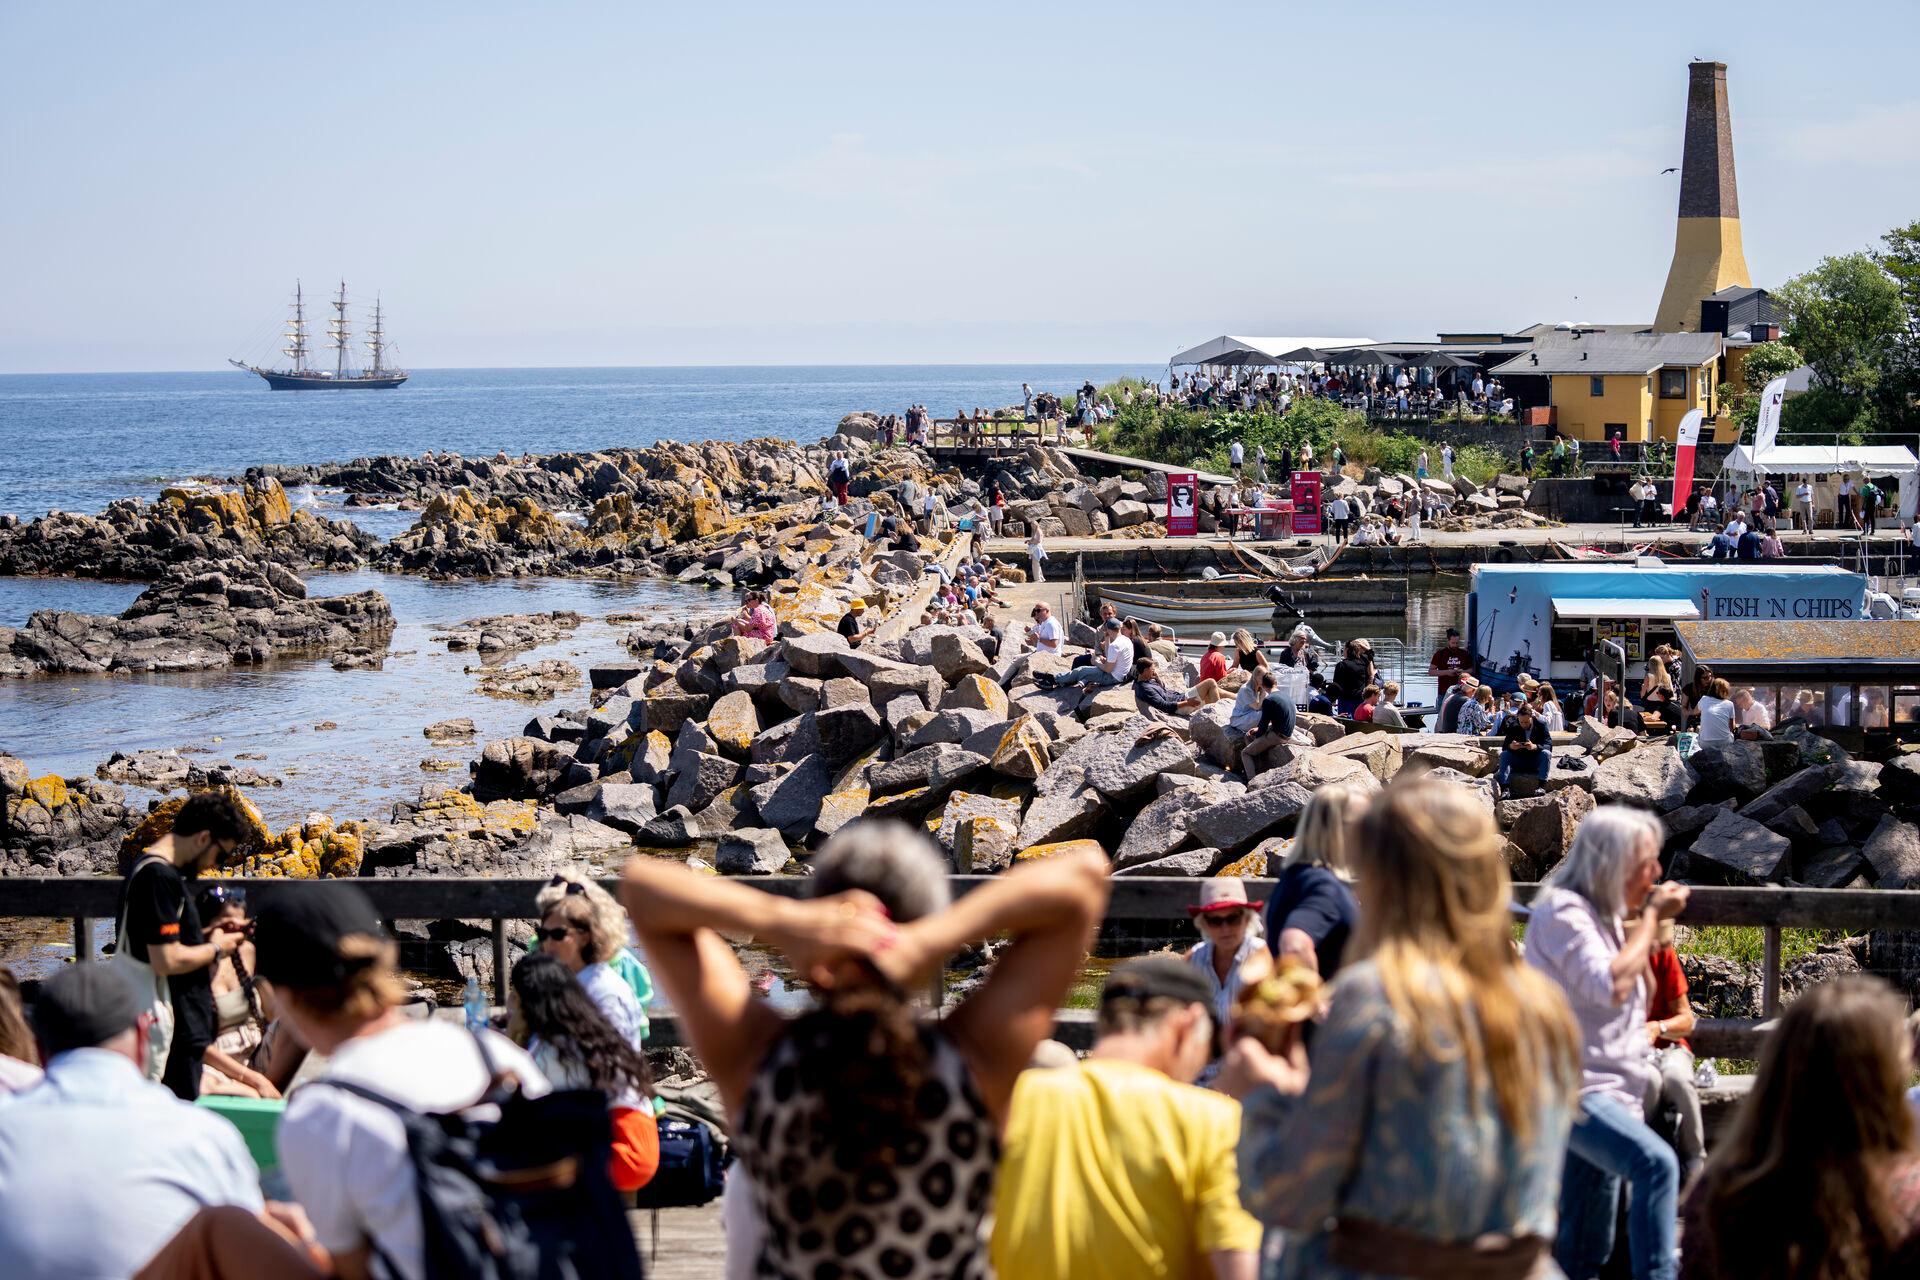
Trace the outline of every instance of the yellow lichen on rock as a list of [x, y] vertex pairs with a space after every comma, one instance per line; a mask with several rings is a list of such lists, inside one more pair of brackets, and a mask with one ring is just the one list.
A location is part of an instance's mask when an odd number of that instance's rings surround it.
[[68, 804], [75, 796], [63, 779], [56, 775], [49, 774], [27, 782], [23, 790], [24, 797], [37, 803], [51, 811]]
[[1267, 859], [1264, 853], [1255, 852], [1247, 854], [1225, 866], [1215, 874], [1219, 877], [1254, 878], [1264, 877], [1267, 873], [1266, 868]]
[[1076, 853], [1088, 851], [1105, 855], [1099, 841], [1088, 839], [1078, 839], [1033, 845], [1018, 851], [1013, 859], [1017, 862], [1035, 861], [1066, 853]]
[[[119, 851], [121, 865], [125, 867], [163, 836], [171, 832], [174, 819], [189, 797], [179, 796], [164, 801], [153, 807], [148, 813], [122, 841]], [[211, 790], [229, 795], [235, 802], [241, 816], [243, 829], [242, 837], [228, 865], [232, 865], [248, 856], [266, 851], [273, 837], [257, 808], [236, 788], [229, 786]]]

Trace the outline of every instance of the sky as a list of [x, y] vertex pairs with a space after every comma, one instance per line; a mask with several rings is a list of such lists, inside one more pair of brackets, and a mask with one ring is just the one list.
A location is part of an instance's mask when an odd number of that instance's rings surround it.
[[826, 363], [1152, 362], [1220, 333], [1411, 338], [1545, 322], [1651, 321], [1671, 254], [1682, 135], [1688, 59], [1727, 61], [1746, 252], [1756, 283], [1770, 285], [1920, 216], [1920, 28], [1911, 3], [1567, 6], [997, 4], [446, 4], [0, 3], [0, 372], [218, 369], [229, 355], [263, 355], [297, 278], [314, 297], [345, 277], [356, 300], [381, 293], [402, 360], [413, 367]]

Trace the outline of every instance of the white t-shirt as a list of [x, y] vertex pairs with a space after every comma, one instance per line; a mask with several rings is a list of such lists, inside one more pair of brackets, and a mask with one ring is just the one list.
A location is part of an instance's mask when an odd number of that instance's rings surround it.
[[1772, 728], [1772, 714], [1766, 707], [1756, 699], [1744, 710], [1740, 710], [1736, 703], [1735, 714], [1736, 723], [1743, 726], [1755, 726], [1768, 729]]
[[1062, 637], [1061, 627], [1057, 620], [1050, 615], [1033, 626], [1036, 650], [1048, 652], [1058, 652]]
[[[369, 1239], [405, 1280], [423, 1280], [424, 1244], [415, 1180], [401, 1118], [385, 1106], [318, 1082], [337, 1078], [367, 1087], [407, 1107], [430, 1113], [457, 1110], [476, 1103], [488, 1087], [488, 1076], [470, 1033], [459, 1022], [415, 1021], [342, 1045], [331, 1057], [321, 1077], [293, 1091], [275, 1140], [292, 1195], [305, 1209], [321, 1245], [333, 1252], [353, 1250]], [[547, 1094], [550, 1085], [528, 1054], [501, 1035], [486, 1031], [488, 1049], [498, 1069], [517, 1075], [527, 1096]]]
[[1731, 700], [1706, 696], [1699, 701], [1699, 739], [1701, 743], [1732, 741], [1735, 708]]
[[1129, 674], [1134, 657], [1134, 648], [1131, 640], [1123, 634], [1116, 633], [1113, 639], [1103, 647], [1103, 656], [1107, 659], [1110, 670], [1115, 674], [1123, 676]]
[[1803, 506], [1811, 506], [1813, 498], [1813, 490], [1810, 484], [1803, 483], [1794, 490], [1797, 504]]
[[1241, 465], [1244, 459], [1244, 452], [1243, 445], [1237, 441], [1231, 445], [1230, 454], [1231, 463], [1236, 466]]

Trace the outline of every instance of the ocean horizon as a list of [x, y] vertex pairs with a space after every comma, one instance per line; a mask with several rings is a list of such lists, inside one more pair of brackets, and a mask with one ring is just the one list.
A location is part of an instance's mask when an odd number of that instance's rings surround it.
[[850, 411], [900, 412], [910, 403], [924, 403], [938, 415], [1019, 402], [1021, 382], [1065, 393], [1085, 380], [1164, 376], [1165, 364], [1035, 364], [712, 365], [419, 369], [399, 389], [274, 392], [255, 376], [236, 369], [142, 373], [0, 373], [0, 437], [6, 440], [7, 464], [0, 468], [0, 512], [30, 518], [55, 510], [96, 513], [118, 497], [151, 497], [166, 483], [189, 477], [237, 475], [250, 465], [307, 463], [448, 449], [467, 455], [642, 447], [660, 440], [821, 439]]

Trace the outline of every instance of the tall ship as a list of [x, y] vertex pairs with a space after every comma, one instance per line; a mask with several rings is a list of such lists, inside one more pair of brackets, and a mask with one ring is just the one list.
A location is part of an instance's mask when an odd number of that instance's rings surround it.
[[391, 389], [407, 381], [408, 372], [388, 365], [391, 347], [386, 341], [380, 301], [376, 296], [366, 345], [372, 361], [368, 368], [349, 368], [347, 354], [350, 343], [346, 285], [342, 280], [337, 297], [330, 302], [335, 314], [328, 322], [328, 345], [334, 356], [332, 370], [310, 366], [308, 337], [302, 290], [297, 280], [293, 312], [283, 335], [288, 344], [280, 350], [291, 362], [288, 368], [272, 369], [234, 359], [228, 361], [236, 367], [259, 376], [274, 390], [349, 389]]

